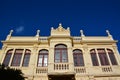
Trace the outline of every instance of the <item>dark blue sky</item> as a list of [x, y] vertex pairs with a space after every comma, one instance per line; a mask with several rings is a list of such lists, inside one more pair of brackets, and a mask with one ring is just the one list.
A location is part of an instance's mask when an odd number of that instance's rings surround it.
[[[115, 40], [120, 40], [120, 0], [0, 0], [0, 40], [5, 40], [6, 36], [8, 35], [10, 30], [12, 29], [14, 30], [13, 35], [14, 36], [32, 36], [36, 35], [36, 30], [38, 29], [42, 30], [41, 31], [40, 35], [45, 36], [49, 36], [51, 27], [57, 28], [59, 23], [62, 23], [63, 27], [68, 28], [66, 27], [70, 27], [72, 37], [73, 36], [80, 36], [79, 30], [82, 29], [84, 30], [84, 34], [87, 36], [107, 36], [107, 35], [105, 31], [107, 28], [113, 36]], [[118, 42], [118, 46], [120, 50], [120, 42]], [[1, 47], [1, 43], [0, 45]]]

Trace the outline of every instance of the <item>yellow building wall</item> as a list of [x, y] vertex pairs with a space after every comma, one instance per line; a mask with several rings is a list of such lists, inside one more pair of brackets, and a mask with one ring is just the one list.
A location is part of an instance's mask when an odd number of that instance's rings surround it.
[[[61, 26], [61, 23], [57, 29], [51, 28], [51, 35], [49, 36], [40, 36], [38, 30], [36, 36], [25, 36], [27, 37], [19, 36], [15, 37], [10, 34], [7, 37], [5, 41], [2, 41], [3, 45], [2, 51], [1, 49], [0, 52], [0, 63], [3, 63], [3, 61], [7, 52], [9, 49], [13, 49], [14, 52], [16, 48], [17, 49], [27, 49], [31, 50], [31, 54], [30, 58], [29, 65], [28, 67], [22, 67], [22, 61], [20, 65], [21, 66], [11, 66], [9, 63], [9, 67], [17, 69], [21, 69], [24, 74], [25, 77], [27, 77], [26, 80], [51, 80], [49, 77], [49, 75], [69, 75], [73, 75], [75, 76], [75, 80], [120, 80], [120, 56], [117, 47], [116, 42], [109, 33], [108, 36], [86, 36], [85, 36], [81, 30], [81, 36], [70, 36], [70, 32], [69, 28], [65, 29]], [[90, 50], [92, 49], [96, 49], [98, 48], [102, 48], [106, 49], [108, 48], [112, 50], [113, 50], [114, 53], [117, 61], [118, 63], [118, 65], [111, 65], [111, 63], [107, 66], [100, 66], [102, 65], [97, 66], [93, 66], [90, 54]], [[58, 44], [64, 44], [67, 46], [68, 54], [68, 63], [54, 63], [54, 46]], [[46, 67], [37, 67], [38, 55], [40, 49], [47, 49], [49, 52], [48, 62], [48, 66]], [[74, 66], [73, 54], [73, 50], [75, 49], [79, 49], [82, 50], [83, 54], [84, 62], [85, 66], [80, 66], [78, 67]], [[58, 68], [60, 69], [56, 70], [55, 67], [58, 65], [59, 65]], [[11, 64], [12, 60], [12, 58], [10, 62]], [[100, 60], [97, 61], [100, 63]], [[23, 57], [22, 55], [22, 59], [23, 61]], [[13, 55], [12, 56], [13, 58]]]

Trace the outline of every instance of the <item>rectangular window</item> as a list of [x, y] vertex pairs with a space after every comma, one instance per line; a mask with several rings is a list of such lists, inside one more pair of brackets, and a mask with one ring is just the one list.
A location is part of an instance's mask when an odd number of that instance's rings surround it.
[[112, 65], [117, 65], [117, 62], [113, 53], [109, 53], [109, 55]]
[[109, 65], [108, 59], [106, 53], [99, 53], [99, 57], [100, 59], [101, 65]]
[[9, 64], [12, 53], [7, 53], [4, 60], [3, 64], [6, 66], [10, 65]]
[[30, 53], [25, 53], [23, 63], [22, 67], [23, 65], [25, 67], [26, 66], [27, 67], [29, 65]]
[[38, 58], [39, 56], [38, 61], [38, 66], [39, 66], [43, 67], [48, 65], [48, 54], [44, 53], [43, 54], [39, 54]]
[[23, 50], [19, 49], [21, 50], [16, 50], [14, 54], [14, 55], [11, 66], [20, 66], [21, 59]]
[[98, 65], [98, 60], [96, 54], [97, 53], [91, 53], [91, 57], [93, 66], [98, 66], [99, 64]]

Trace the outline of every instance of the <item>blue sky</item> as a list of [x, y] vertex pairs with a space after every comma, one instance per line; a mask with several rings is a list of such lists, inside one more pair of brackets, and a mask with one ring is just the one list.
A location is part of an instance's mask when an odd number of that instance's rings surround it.
[[[107, 36], [106, 32], [107, 28], [113, 36], [114, 39], [120, 41], [120, 30], [119, 32], [120, 24], [120, 0], [0, 0], [0, 40], [5, 40], [6, 36], [8, 35], [10, 30], [13, 29], [14, 31], [12, 35], [15, 36], [32, 36], [36, 35], [36, 30], [39, 29], [40, 29], [41, 32], [40, 33], [41, 36], [49, 36], [51, 27], [57, 28], [59, 23], [63, 23], [62, 24], [64, 28], [70, 27], [72, 37], [73, 36], [80, 36], [80, 29], [83, 29], [85, 35], [88, 36]], [[118, 46], [120, 50], [120, 42], [118, 42]], [[0, 44], [0, 48], [1, 46], [3, 44]]]

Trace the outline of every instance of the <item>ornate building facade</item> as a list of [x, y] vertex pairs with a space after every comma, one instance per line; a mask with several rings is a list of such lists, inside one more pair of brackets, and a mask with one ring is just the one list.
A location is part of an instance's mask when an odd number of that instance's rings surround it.
[[116, 45], [117, 41], [113, 39], [111, 34], [110, 34], [108, 30], [106, 31], [108, 35], [109, 36], [85, 36], [82, 30], [80, 30], [81, 35], [79, 36], [71, 36], [70, 33], [70, 28], [64, 29], [60, 23], [57, 29], [51, 28], [51, 32], [50, 36], [39, 36], [40, 30], [38, 30], [36, 36], [12, 36], [12, 29], [10, 32], [6, 39], [7, 40], [2, 41], [3, 45], [2, 49], [0, 51], [0, 63], [6, 64], [5, 65], [15, 69], [21, 69], [24, 74], [26, 78], [26, 80], [120, 80], [120, 56]]

